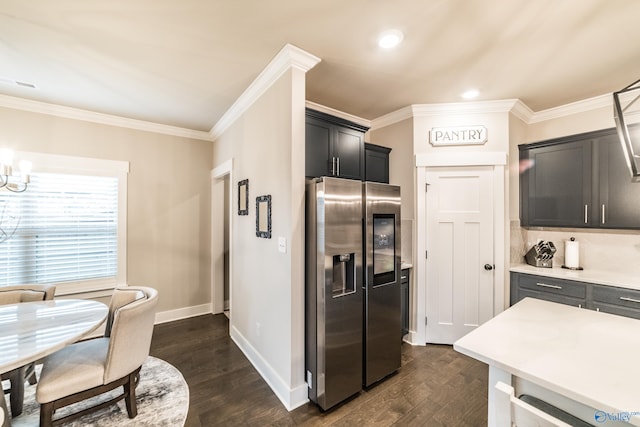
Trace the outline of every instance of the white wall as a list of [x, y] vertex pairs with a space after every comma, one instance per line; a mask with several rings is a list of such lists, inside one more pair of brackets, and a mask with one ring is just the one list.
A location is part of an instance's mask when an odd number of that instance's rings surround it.
[[7, 108], [0, 108], [0, 146], [9, 146], [14, 150], [125, 161], [129, 161], [127, 229], [127, 282], [131, 285], [151, 286], [159, 290], [158, 312], [168, 312], [170, 318], [203, 313], [210, 310], [210, 227], [209, 172], [211, 168], [212, 142], [187, 138]]
[[[303, 71], [293, 67], [279, 78], [215, 140], [213, 156], [215, 166], [233, 158], [233, 189], [237, 188], [237, 180], [249, 179], [249, 216], [237, 216], [237, 194], [232, 195], [234, 217], [232, 221], [232, 265], [231, 336], [249, 358], [287, 408], [291, 409], [307, 401], [307, 389], [304, 376], [304, 137], [305, 76]], [[256, 213], [255, 198], [261, 195], [272, 195], [272, 239], [256, 238]], [[285, 237], [287, 244], [287, 253], [278, 252], [278, 237]]]

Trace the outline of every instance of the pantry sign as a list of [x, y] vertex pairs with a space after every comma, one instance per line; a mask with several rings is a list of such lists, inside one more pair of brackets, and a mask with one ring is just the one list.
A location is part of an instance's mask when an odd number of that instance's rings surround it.
[[467, 145], [481, 145], [486, 143], [487, 139], [487, 131], [486, 127], [479, 125], [475, 126], [438, 127], [430, 129], [430, 143], [434, 146]]

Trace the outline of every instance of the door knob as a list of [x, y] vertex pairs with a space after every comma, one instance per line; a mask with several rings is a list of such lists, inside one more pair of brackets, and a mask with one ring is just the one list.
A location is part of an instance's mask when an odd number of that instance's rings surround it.
[[485, 270], [489, 271], [493, 269], [493, 265], [489, 264], [485, 264], [484, 267]]

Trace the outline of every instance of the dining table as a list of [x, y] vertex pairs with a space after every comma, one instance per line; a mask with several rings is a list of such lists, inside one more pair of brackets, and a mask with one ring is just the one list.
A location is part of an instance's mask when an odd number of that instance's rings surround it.
[[[92, 300], [70, 299], [55, 299], [53, 300], [0, 305], [0, 373], [8, 372], [36, 361], [58, 350], [83, 338], [98, 328], [106, 320], [108, 313], [108, 307], [103, 303]], [[10, 425], [10, 421], [4, 396], [0, 403], [0, 426], [4, 427]]]

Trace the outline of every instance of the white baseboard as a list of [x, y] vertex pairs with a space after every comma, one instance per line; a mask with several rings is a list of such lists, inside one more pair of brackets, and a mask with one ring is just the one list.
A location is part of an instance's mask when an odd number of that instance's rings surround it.
[[424, 338], [424, 337], [419, 336], [416, 332], [412, 331], [408, 331], [410, 332], [404, 336], [403, 341], [411, 345], [416, 346], [426, 346], [426, 342]]
[[181, 308], [173, 310], [165, 311], [156, 313], [155, 320], [155, 324], [159, 324], [201, 315], [208, 314], [212, 314], [212, 303], [199, 305]]
[[233, 325], [231, 328], [231, 338], [238, 346], [254, 367], [267, 383], [288, 411], [292, 411], [308, 402], [308, 388], [306, 383], [292, 389], [288, 386], [271, 366], [251, 344], [246, 339]]
[[[292, 411], [308, 402], [308, 388], [306, 382], [292, 389], [286, 384], [272, 367], [261, 355], [235, 327], [231, 327], [231, 338], [238, 346], [254, 367], [267, 383], [288, 411]], [[156, 313], [155, 324], [159, 324], [196, 316], [212, 313], [212, 303], [188, 307]]]

